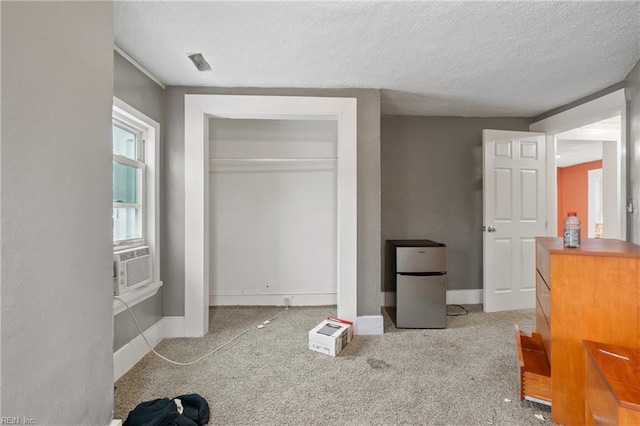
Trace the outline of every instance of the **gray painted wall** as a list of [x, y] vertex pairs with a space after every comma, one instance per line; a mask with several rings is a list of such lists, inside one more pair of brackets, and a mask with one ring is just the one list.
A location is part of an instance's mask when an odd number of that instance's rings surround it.
[[[164, 131], [162, 124], [162, 113], [163, 89], [156, 83], [116, 52], [113, 52], [114, 68], [114, 96], [125, 102], [161, 124], [160, 131], [161, 139]], [[162, 287], [156, 295], [133, 307], [132, 310], [143, 330], [147, 329], [161, 319], [163, 315], [163, 292]], [[114, 332], [113, 351], [115, 352], [140, 334], [127, 310], [114, 317]], [[162, 146], [160, 148], [161, 163], [162, 165]], [[161, 185], [160, 196], [162, 201], [162, 187]], [[162, 263], [161, 265], [161, 280], [162, 278]]]
[[159, 123], [162, 123], [163, 101], [163, 90], [164, 89], [133, 65], [126, 59], [118, 53], [114, 51], [114, 95], [131, 106], [142, 112]]
[[529, 118], [484, 118], [383, 116], [381, 123], [382, 219], [382, 243], [388, 239], [429, 239], [448, 244], [448, 290], [474, 289], [482, 289], [482, 129], [528, 130]]
[[1, 400], [1, 415], [32, 418], [36, 424], [108, 424], [112, 418], [113, 398], [112, 341], [113, 337], [112, 292], [111, 179], [111, 116], [113, 73], [113, 3], [106, 2], [1, 2], [2, 89], [1, 226]]
[[280, 95], [298, 96], [355, 97], [358, 102], [358, 143], [358, 315], [374, 315], [380, 313], [380, 296], [379, 291], [381, 279], [380, 216], [380, 92], [373, 89], [275, 89], [170, 87], [165, 90], [165, 138], [162, 186], [164, 190], [162, 238], [163, 244], [162, 262], [164, 273], [164, 314], [168, 316], [184, 316], [184, 226], [185, 222], [184, 201], [184, 94]]
[[[163, 293], [161, 288], [156, 295], [132, 307], [132, 310], [142, 330], [146, 330], [162, 318], [163, 314]], [[129, 312], [126, 310], [114, 316], [114, 328], [113, 351], [114, 353], [137, 337], [140, 334]]]
[[628, 107], [629, 145], [628, 161], [629, 165], [629, 187], [628, 192], [636, 210], [628, 218], [628, 234], [632, 243], [640, 244], [640, 141], [640, 60], [628, 76], [625, 82], [627, 90]]

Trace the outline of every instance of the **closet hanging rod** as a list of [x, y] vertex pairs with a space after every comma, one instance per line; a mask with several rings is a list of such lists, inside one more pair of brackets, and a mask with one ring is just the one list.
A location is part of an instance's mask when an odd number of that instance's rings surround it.
[[338, 163], [336, 158], [256, 158], [252, 159], [209, 159], [209, 170], [212, 171], [264, 170], [304, 170], [308, 171], [315, 170], [332, 170], [336, 168]]

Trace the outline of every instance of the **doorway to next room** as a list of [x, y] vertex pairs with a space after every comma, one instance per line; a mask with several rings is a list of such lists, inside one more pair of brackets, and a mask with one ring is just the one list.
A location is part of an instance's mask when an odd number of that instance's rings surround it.
[[617, 148], [621, 137], [621, 115], [617, 115], [560, 133], [556, 135], [557, 216], [557, 235], [562, 236], [564, 220], [568, 212], [576, 212], [581, 222], [581, 238], [598, 238], [606, 236], [624, 239], [624, 236], [615, 235], [619, 228], [619, 211], [616, 201], [616, 197], [620, 158]]

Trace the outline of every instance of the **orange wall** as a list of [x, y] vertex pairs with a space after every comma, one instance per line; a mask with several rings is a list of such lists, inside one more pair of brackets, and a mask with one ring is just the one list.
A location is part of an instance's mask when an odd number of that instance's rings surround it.
[[584, 163], [562, 168], [557, 168], [557, 188], [558, 236], [563, 236], [563, 223], [568, 211], [573, 211], [577, 212], [577, 216], [581, 222], [581, 239], [587, 238], [588, 211], [588, 171], [590, 170], [602, 168], [602, 160]]

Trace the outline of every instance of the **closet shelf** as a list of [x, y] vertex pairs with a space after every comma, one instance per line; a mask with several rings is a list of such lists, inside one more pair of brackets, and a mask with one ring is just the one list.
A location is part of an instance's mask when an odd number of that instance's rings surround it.
[[261, 170], [266, 171], [328, 171], [335, 170], [337, 163], [337, 158], [255, 158], [251, 159], [209, 159], [209, 172], [240, 172], [242, 171], [253, 172]]

